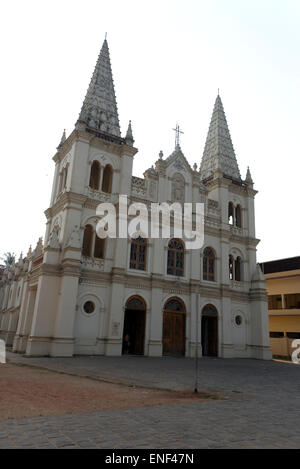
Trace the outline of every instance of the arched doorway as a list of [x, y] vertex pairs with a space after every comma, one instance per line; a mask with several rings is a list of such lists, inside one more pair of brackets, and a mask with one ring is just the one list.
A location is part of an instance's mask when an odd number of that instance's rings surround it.
[[202, 311], [201, 335], [202, 351], [202, 356], [218, 356], [218, 314], [216, 308], [212, 305], [206, 305]]
[[122, 354], [144, 355], [145, 326], [146, 318], [146, 305], [143, 299], [139, 297], [132, 297], [127, 301], [125, 309], [124, 326], [123, 331], [123, 335]]
[[185, 356], [185, 339], [186, 317], [185, 305], [180, 299], [176, 298], [170, 298], [166, 303], [164, 307], [163, 318], [163, 355], [174, 355]]

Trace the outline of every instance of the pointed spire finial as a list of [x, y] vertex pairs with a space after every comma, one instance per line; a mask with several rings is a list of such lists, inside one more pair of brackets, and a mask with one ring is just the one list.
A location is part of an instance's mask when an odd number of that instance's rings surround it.
[[247, 168], [246, 178], [245, 180], [248, 184], [252, 185], [250, 184], [253, 184], [253, 182], [249, 166]]
[[130, 119], [129, 123], [125, 139], [127, 145], [133, 146], [134, 142], [132, 131], [131, 121]]
[[66, 129], [64, 129], [60, 142], [57, 148], [59, 150], [62, 146], [66, 140]]

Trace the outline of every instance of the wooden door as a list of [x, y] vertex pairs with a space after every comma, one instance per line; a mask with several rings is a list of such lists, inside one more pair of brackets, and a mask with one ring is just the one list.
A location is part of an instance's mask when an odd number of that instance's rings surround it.
[[165, 311], [163, 318], [163, 355], [185, 355], [185, 314], [177, 312], [171, 311]]

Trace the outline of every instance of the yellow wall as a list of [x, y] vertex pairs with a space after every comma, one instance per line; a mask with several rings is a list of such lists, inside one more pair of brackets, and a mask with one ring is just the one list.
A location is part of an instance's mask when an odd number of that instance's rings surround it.
[[287, 294], [300, 293], [300, 270], [295, 270], [297, 271], [284, 272], [269, 274], [265, 274], [267, 290], [269, 295], [282, 294]]
[[[270, 344], [272, 348], [273, 355], [286, 356], [290, 356], [293, 349], [291, 347], [293, 340], [286, 337], [287, 332], [300, 332], [300, 309], [283, 309], [279, 310], [269, 310], [269, 328], [271, 332], [285, 332], [285, 337], [281, 338], [270, 338]], [[266, 274], [265, 273], [267, 291], [269, 296], [274, 295], [293, 294], [300, 293], [300, 270], [296, 270], [294, 271]]]
[[[269, 316], [269, 327], [270, 331], [277, 332], [300, 332], [300, 311], [298, 316], [289, 316], [285, 315], [277, 316], [270, 316], [270, 313]], [[294, 310], [297, 311], [299, 310]]]

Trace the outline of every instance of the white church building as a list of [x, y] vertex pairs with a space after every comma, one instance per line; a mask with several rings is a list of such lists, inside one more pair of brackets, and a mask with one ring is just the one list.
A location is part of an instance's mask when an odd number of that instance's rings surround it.
[[[125, 353], [159, 357], [165, 355], [194, 356], [196, 347], [196, 326], [198, 322], [199, 354], [204, 356], [272, 359], [269, 343], [268, 310], [264, 277], [256, 260], [256, 246], [254, 200], [256, 194], [249, 168], [245, 180], [241, 178], [220, 95], [216, 99], [200, 168], [190, 166], [182, 151], [178, 140], [173, 153], [165, 159], [162, 153], [141, 179], [132, 175], [133, 159], [138, 151], [135, 147], [130, 123], [125, 137], [121, 137], [108, 45], [105, 39], [75, 128], [68, 137], [64, 134], [53, 158], [55, 169], [50, 206], [45, 212], [47, 220], [44, 241], [40, 238], [36, 247], [5, 270], [0, 281], [0, 336], [12, 350], [29, 356], [120, 355]], [[205, 204], [204, 246], [197, 250], [187, 249], [183, 239], [120, 238], [101, 240], [96, 234], [97, 219], [96, 209], [100, 202], [111, 202], [117, 207], [120, 194], [127, 195], [129, 203], [142, 202], [149, 208], [151, 203], [196, 202]]]

